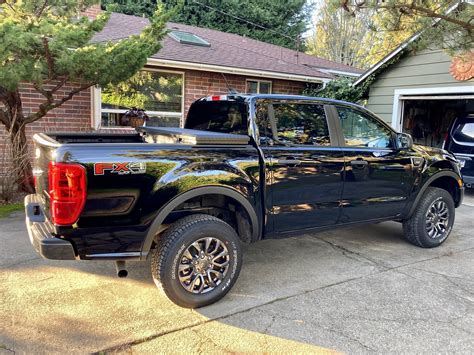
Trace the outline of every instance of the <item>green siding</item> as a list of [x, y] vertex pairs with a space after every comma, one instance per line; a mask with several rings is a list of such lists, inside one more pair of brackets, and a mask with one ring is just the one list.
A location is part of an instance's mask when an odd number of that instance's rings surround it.
[[474, 80], [466, 81], [456, 81], [449, 73], [449, 67], [451, 62], [451, 58], [441, 50], [424, 50], [424, 51], [406, 56], [397, 63], [387, 68], [380, 73], [370, 87], [369, 97], [367, 108], [383, 118], [386, 122], [391, 123], [392, 118], [394, 91], [397, 89], [407, 89], [414, 88], [466, 86], [474, 86]]

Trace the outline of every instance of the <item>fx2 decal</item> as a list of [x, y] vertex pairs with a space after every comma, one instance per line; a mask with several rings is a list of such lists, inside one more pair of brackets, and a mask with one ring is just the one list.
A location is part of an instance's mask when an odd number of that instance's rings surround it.
[[105, 172], [115, 173], [120, 175], [133, 174], [141, 174], [146, 172], [146, 163], [126, 162], [122, 163], [94, 163], [94, 175], [104, 175]]

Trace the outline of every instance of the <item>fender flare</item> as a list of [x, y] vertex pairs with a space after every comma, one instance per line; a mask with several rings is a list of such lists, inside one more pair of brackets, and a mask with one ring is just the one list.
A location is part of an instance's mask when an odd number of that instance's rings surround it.
[[[407, 218], [411, 217], [415, 210], [421, 198], [426, 190], [430, 185], [432, 182], [442, 177], [451, 177], [457, 182], [460, 177], [459, 175], [454, 172], [450, 171], [442, 171], [435, 174], [428, 179], [423, 185], [419, 191], [411, 207], [408, 215]], [[457, 189], [461, 189], [460, 188], [456, 182], [456, 185]]]
[[150, 226], [145, 239], [142, 245], [141, 255], [143, 260], [146, 258], [152, 245], [155, 235], [159, 232], [166, 217], [178, 206], [189, 199], [200, 196], [212, 194], [217, 195], [223, 195], [232, 198], [242, 205], [250, 217], [250, 221], [252, 228], [252, 240], [256, 241], [259, 239], [260, 229], [257, 215], [251, 203], [240, 193], [228, 187], [214, 186], [208, 186], [206, 187], [201, 187], [190, 190], [179, 195], [170, 201], [164, 206], [160, 210]]

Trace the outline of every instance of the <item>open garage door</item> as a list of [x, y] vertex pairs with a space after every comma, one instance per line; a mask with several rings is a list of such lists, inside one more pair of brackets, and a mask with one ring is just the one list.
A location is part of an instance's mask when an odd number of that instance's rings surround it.
[[412, 135], [415, 143], [429, 146], [442, 147], [444, 141], [448, 130], [451, 124], [455, 118], [464, 117], [469, 114], [474, 114], [474, 95], [470, 94], [456, 95], [457, 94], [445, 95], [427, 95], [400, 96], [401, 106], [402, 110], [401, 123], [402, 131]]

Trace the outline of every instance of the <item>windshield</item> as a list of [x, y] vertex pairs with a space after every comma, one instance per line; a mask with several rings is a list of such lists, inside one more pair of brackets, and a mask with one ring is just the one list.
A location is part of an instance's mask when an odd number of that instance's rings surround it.
[[247, 112], [247, 106], [245, 102], [229, 101], [200, 101], [193, 104], [190, 109], [186, 119], [185, 128], [217, 132], [226, 133], [248, 135]]

